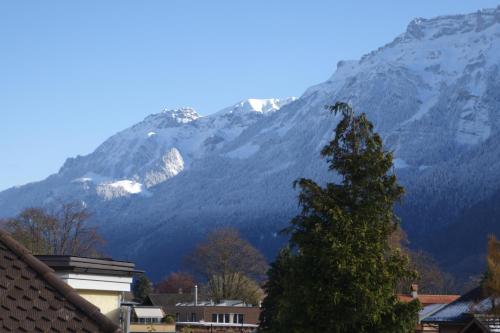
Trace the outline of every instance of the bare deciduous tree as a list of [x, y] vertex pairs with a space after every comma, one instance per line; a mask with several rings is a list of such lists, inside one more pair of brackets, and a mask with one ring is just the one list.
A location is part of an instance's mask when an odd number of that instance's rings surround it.
[[76, 202], [64, 203], [55, 211], [51, 213], [42, 208], [34, 207], [24, 209], [17, 217], [4, 220], [1, 223], [12, 235], [16, 239], [24, 245], [34, 254], [67, 255], [94, 256], [98, 254], [98, 249], [104, 242], [98, 233], [97, 228], [88, 225], [88, 219], [90, 215], [86, 207], [80, 203]]
[[423, 251], [413, 250], [408, 247], [409, 243], [406, 233], [399, 227], [390, 235], [389, 244], [393, 249], [397, 249], [409, 257], [410, 261], [410, 267], [418, 273], [417, 278], [405, 279], [398, 283], [397, 291], [401, 293], [405, 293], [409, 291], [409, 286], [414, 283], [419, 283], [419, 291], [423, 293], [440, 294], [449, 294], [457, 291], [458, 287], [453, 276], [449, 273], [443, 271], [439, 265], [431, 255]]
[[54, 232], [57, 222], [55, 217], [49, 214], [41, 208], [32, 207], [25, 209], [14, 218], [5, 219], [1, 221], [1, 225], [17, 240], [25, 246], [34, 254], [41, 254], [52, 253], [52, 248]]
[[155, 287], [155, 291], [161, 293], [190, 293], [196, 284], [195, 280], [190, 274], [183, 272], [173, 272], [167, 277], [158, 283]]
[[267, 264], [262, 254], [247, 241], [242, 239], [237, 230], [230, 228], [226, 228], [216, 230], [208, 235], [207, 239], [196, 247], [192, 254], [190, 254], [185, 260], [195, 273], [203, 277], [207, 282], [206, 289], [209, 296], [218, 301], [225, 299], [241, 299], [248, 302], [255, 302], [255, 297], [248, 295], [257, 295], [260, 289], [257, 283], [263, 276], [267, 269]]
[[86, 208], [79, 203], [75, 202], [62, 204], [60, 210], [56, 214], [58, 224], [56, 241], [54, 244], [55, 252], [59, 254], [85, 255], [89, 255], [96, 251], [98, 246], [103, 245], [103, 240], [97, 232], [97, 228], [88, 226], [88, 219], [91, 215]]
[[[486, 294], [493, 296], [497, 300], [500, 296], [500, 243], [494, 235], [490, 235], [488, 240], [487, 249], [487, 255], [486, 259], [487, 265], [487, 271], [483, 283], [483, 287], [485, 290]], [[496, 303], [495, 306], [499, 306]]]

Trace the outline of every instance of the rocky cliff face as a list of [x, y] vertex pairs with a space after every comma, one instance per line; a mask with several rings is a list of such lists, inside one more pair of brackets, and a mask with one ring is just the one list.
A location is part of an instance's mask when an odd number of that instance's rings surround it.
[[[445, 254], [439, 240], [463, 229], [452, 227], [458, 223], [478, 224], [477, 234], [500, 231], [475, 220], [463, 221], [463, 212], [482, 203], [492, 203], [500, 186], [500, 8], [464, 15], [412, 20], [405, 32], [390, 43], [355, 61], [341, 61], [334, 75], [325, 82], [310, 88], [298, 99], [247, 100], [209, 116], [201, 116], [189, 108], [163, 112], [148, 117], [142, 122], [113, 136], [89, 155], [68, 159], [59, 172], [43, 181], [0, 192], [0, 215], [11, 215], [27, 205], [50, 205], [54, 199], [84, 200], [95, 213], [94, 218], [108, 238], [112, 254], [138, 260], [157, 276], [176, 264], [179, 255], [208, 230], [221, 225], [233, 225], [243, 230], [250, 239], [271, 255], [280, 242], [276, 234], [298, 210], [292, 183], [297, 177], [309, 177], [322, 182], [335, 180], [335, 175], [326, 172], [326, 163], [318, 156], [322, 146], [331, 138], [337, 119], [324, 110], [324, 106], [340, 100], [350, 102], [357, 112], [365, 112], [382, 135], [386, 145], [395, 155], [395, 170], [408, 193], [399, 210], [414, 246], [430, 250], [450, 269], [461, 266], [461, 255]], [[158, 267], [158, 261], [170, 253], [176, 253], [167, 265]], [[472, 271], [480, 266], [474, 263], [468, 265]]]

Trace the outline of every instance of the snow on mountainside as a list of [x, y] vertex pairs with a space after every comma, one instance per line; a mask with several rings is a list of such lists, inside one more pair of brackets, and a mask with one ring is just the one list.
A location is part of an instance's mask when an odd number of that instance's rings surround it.
[[295, 98], [280, 99], [248, 99], [204, 118], [191, 108], [168, 110], [148, 116], [141, 122], [113, 136], [96, 149], [92, 154], [74, 159], [68, 159], [58, 174], [64, 177], [78, 177], [71, 181], [80, 184], [87, 189], [94, 189], [99, 196], [105, 199], [111, 199], [132, 194], [143, 193], [145, 189], [162, 183], [187, 168], [193, 160], [198, 159], [239, 135], [246, 128], [262, 117], [293, 101]]
[[[49, 176], [45, 181], [28, 184], [24, 186], [12, 188], [0, 194], [0, 216], [13, 215], [24, 207], [32, 205], [48, 205], [63, 200], [84, 200], [92, 203], [137, 195], [150, 197], [151, 193], [148, 189], [175, 176], [185, 169], [189, 169], [191, 162], [208, 154], [232, 140], [253, 123], [268, 116], [297, 98], [291, 97], [282, 99], [248, 99], [208, 116], [201, 116], [193, 108], [184, 108], [164, 111], [148, 116], [141, 122], [110, 137], [91, 154], [67, 159], [57, 174]], [[11, 197], [11, 192], [22, 193], [22, 199]]]
[[222, 110], [217, 113], [218, 115], [225, 114], [233, 114], [253, 112], [261, 113], [265, 114], [266, 113], [273, 112], [279, 110], [283, 106], [297, 99], [294, 97], [290, 97], [282, 100], [276, 99], [248, 99], [229, 107]]
[[[276, 233], [297, 212], [296, 193], [290, 186], [297, 177], [309, 177], [322, 181], [334, 178], [319, 155], [322, 146], [331, 138], [337, 119], [324, 110], [324, 106], [340, 100], [350, 102], [357, 112], [366, 112], [384, 138], [387, 148], [394, 151], [396, 172], [407, 189], [408, 196], [400, 210], [414, 245], [433, 250], [433, 242], [459, 218], [460, 212], [480, 201], [489, 202], [488, 198], [500, 189], [500, 72], [500, 7], [466, 15], [446, 16], [412, 21], [405, 32], [390, 43], [364, 56], [360, 60], [339, 62], [335, 73], [325, 82], [310, 88], [298, 99], [272, 100], [247, 100], [208, 116], [201, 116], [189, 108], [158, 113], [111, 137], [90, 155], [68, 159], [59, 172], [43, 181], [0, 192], [0, 215], [12, 215], [24, 206], [50, 203], [57, 198], [85, 200], [95, 213], [94, 220], [101, 225], [109, 241], [111, 253], [133, 259], [140, 258], [143, 266], [157, 277], [169, 268], [155, 265], [165, 253], [185, 251], [210, 228], [221, 225], [233, 225], [243, 230], [247, 236], [271, 256], [278, 243]], [[460, 257], [441, 257], [436, 253], [451, 268]], [[169, 264], [174, 267], [179, 259], [173, 258]]]

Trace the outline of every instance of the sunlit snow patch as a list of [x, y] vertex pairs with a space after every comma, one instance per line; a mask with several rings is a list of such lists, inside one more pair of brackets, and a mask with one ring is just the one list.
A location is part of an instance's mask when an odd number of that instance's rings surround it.
[[140, 183], [130, 180], [122, 180], [111, 183], [106, 184], [114, 188], [120, 188], [129, 193], [134, 194], [142, 192], [142, 187], [144, 186]]
[[150, 194], [144, 187], [141, 183], [131, 180], [124, 179], [112, 182], [107, 182], [97, 185], [96, 190], [97, 194], [102, 198], [106, 200], [110, 200], [116, 198], [132, 195], [138, 194], [143, 195], [150, 196]]
[[92, 178], [88, 177], [80, 177], [82, 178], [77, 178], [72, 181], [73, 182], [83, 183], [87, 182], [91, 182], [92, 180]]

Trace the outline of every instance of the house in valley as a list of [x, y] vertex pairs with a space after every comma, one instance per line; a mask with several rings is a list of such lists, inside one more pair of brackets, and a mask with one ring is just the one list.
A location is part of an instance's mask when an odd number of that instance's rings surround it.
[[412, 284], [410, 288], [410, 294], [399, 294], [398, 299], [403, 302], [409, 302], [416, 299], [419, 300], [422, 307], [419, 313], [419, 320], [415, 332], [418, 333], [439, 333], [439, 328], [437, 324], [433, 323], [428, 323], [423, 320], [426, 319], [456, 300], [461, 296], [459, 295], [451, 295], [447, 294], [443, 295], [439, 294], [419, 294], [417, 284]]
[[176, 322], [178, 332], [183, 330], [194, 333], [203, 332], [254, 332], [257, 328], [259, 323], [260, 307], [246, 303], [240, 300], [223, 300], [219, 302], [209, 301], [199, 301], [198, 288], [196, 285], [192, 293], [185, 293], [181, 292], [177, 293], [151, 294], [146, 298], [143, 304], [153, 306], [158, 306], [162, 308], [165, 313], [174, 317]]
[[172, 310], [175, 314], [177, 327], [178, 330], [185, 328], [194, 333], [203, 332], [254, 332], [257, 328], [259, 323], [260, 307], [256, 306], [237, 300], [224, 300], [220, 302], [207, 301], [180, 303], [175, 306]]
[[456, 300], [436, 311], [431, 315], [423, 319], [422, 322], [425, 325], [432, 325], [437, 328], [436, 332], [443, 333], [481, 333], [500, 332], [500, 316], [495, 309], [495, 304], [499, 304], [498, 300], [484, 294], [482, 288], [478, 287], [460, 297]]

